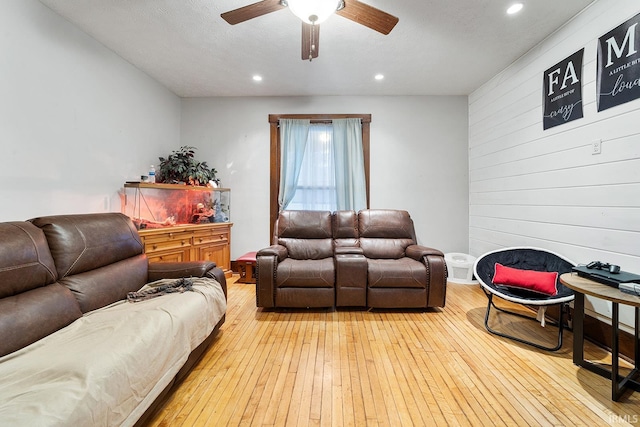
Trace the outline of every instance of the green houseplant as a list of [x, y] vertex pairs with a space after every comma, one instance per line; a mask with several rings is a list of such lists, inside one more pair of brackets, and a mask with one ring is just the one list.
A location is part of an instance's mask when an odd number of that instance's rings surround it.
[[209, 168], [206, 162], [201, 162], [195, 159], [195, 147], [187, 146], [183, 146], [166, 157], [159, 157], [160, 162], [156, 180], [161, 183], [184, 183], [189, 185], [202, 186], [206, 186], [211, 180], [219, 184], [219, 180], [215, 177], [217, 172], [215, 168]]

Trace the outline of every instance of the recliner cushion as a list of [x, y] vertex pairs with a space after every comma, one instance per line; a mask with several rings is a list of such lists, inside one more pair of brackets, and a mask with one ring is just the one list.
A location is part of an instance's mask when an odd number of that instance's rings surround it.
[[332, 234], [331, 213], [327, 211], [294, 211], [282, 211], [279, 216], [276, 230], [278, 238], [315, 239], [331, 238]]
[[44, 232], [60, 278], [70, 275], [81, 273], [108, 265], [143, 253], [143, 246], [138, 234], [130, 219], [125, 215], [118, 213], [65, 215], [36, 218], [29, 220]]
[[402, 210], [394, 210], [373, 209], [360, 211], [358, 215], [358, 223], [360, 239], [360, 244], [366, 257], [370, 258], [399, 259], [405, 256], [405, 251], [408, 246], [416, 244], [413, 222], [407, 212]]
[[395, 239], [411, 239], [415, 244], [415, 235], [414, 226], [409, 214], [407, 211], [399, 210], [369, 209], [360, 211], [358, 215], [358, 224], [360, 237], [384, 238]]
[[369, 288], [426, 288], [428, 278], [426, 268], [421, 262], [406, 257], [397, 260], [383, 259], [368, 259], [368, 284]]
[[407, 247], [414, 244], [414, 241], [409, 239], [374, 238], [360, 238], [360, 246], [362, 249], [365, 256], [372, 259], [399, 259], [405, 257], [406, 253], [405, 251]]
[[57, 268], [59, 283], [68, 287], [76, 298], [83, 313], [88, 312], [126, 298], [127, 293], [139, 290], [148, 280], [148, 261], [143, 252], [143, 246], [139, 236], [130, 218], [120, 213], [102, 213], [100, 214], [86, 214], [53, 216], [31, 219], [32, 223], [43, 230]]
[[358, 215], [355, 211], [349, 210], [345, 210], [341, 211], [337, 211], [333, 213], [333, 231], [334, 245], [337, 247], [359, 247]]
[[335, 281], [335, 270], [333, 258], [327, 258], [319, 260], [295, 260], [289, 258], [278, 264], [277, 269], [276, 287], [281, 288], [288, 287], [309, 288], [333, 288]]
[[139, 255], [106, 266], [82, 273], [61, 278], [59, 282], [69, 288], [77, 300], [83, 313], [89, 312], [127, 298], [127, 293], [138, 291], [148, 280], [148, 261], [145, 255]]
[[330, 212], [326, 211], [294, 211], [282, 211], [278, 219], [276, 232], [277, 234], [277, 243], [287, 248], [289, 257], [294, 259], [301, 260], [309, 259], [318, 260], [325, 258], [333, 257], [332, 225], [332, 216]]
[[316, 260], [330, 258], [333, 256], [333, 246], [332, 239], [304, 239], [284, 238], [279, 240], [279, 244], [287, 248], [288, 256], [293, 259], [300, 260]]
[[75, 320], [83, 316], [77, 302], [69, 290], [58, 283], [54, 283], [9, 297], [0, 299], [0, 357], [18, 350], [35, 342], [70, 324]]
[[56, 268], [43, 231], [28, 222], [7, 222], [0, 225], [0, 298], [11, 296], [33, 289], [54, 283], [57, 279]]

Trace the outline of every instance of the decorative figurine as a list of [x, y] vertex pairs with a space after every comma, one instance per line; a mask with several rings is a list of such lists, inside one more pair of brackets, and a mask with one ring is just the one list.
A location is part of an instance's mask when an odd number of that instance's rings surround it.
[[214, 222], [215, 210], [212, 208], [205, 208], [204, 203], [198, 203], [192, 217], [191, 223], [207, 223]]

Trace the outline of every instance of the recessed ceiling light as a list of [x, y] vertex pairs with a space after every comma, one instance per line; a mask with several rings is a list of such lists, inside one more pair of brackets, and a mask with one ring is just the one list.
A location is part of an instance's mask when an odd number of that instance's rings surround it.
[[384, 79], [384, 75], [380, 74], [377, 74], [373, 77], [377, 80], [382, 80]]
[[258, 75], [255, 75], [252, 77], [254, 81], [259, 82], [263, 80], [262, 76]]
[[512, 5], [507, 9], [507, 13], [511, 15], [514, 14], [515, 14], [520, 11], [523, 7], [523, 4], [521, 3], [516, 3]]

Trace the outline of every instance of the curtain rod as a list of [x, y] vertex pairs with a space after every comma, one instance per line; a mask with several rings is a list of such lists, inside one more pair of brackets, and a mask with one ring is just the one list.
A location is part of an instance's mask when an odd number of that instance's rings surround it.
[[[321, 124], [325, 125], [329, 125], [332, 124], [332, 120], [310, 120], [310, 125]], [[277, 125], [278, 129], [280, 127], [280, 123], [278, 120]], [[363, 123], [365, 123], [361, 121], [361, 125]]]
[[301, 114], [269, 114], [268, 121], [271, 123], [278, 123], [280, 119], [309, 119], [312, 123], [316, 122], [321, 123], [323, 122], [330, 123], [332, 119], [357, 118], [361, 119], [362, 123], [371, 123], [371, 114]]

